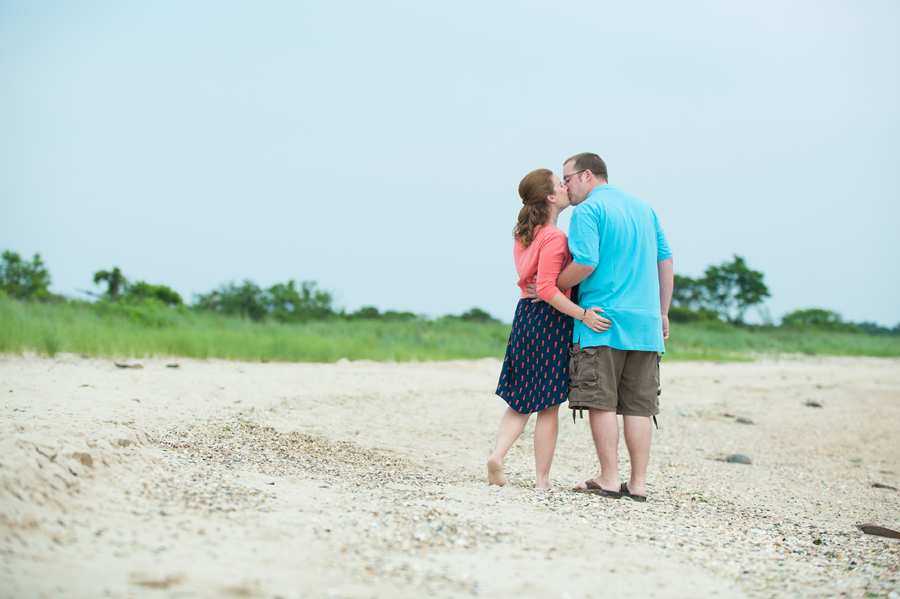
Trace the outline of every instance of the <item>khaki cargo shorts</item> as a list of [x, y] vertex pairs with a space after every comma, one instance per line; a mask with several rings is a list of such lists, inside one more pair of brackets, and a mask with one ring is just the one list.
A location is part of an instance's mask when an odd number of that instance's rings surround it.
[[650, 417], [659, 414], [659, 402], [660, 382], [659, 371], [660, 355], [655, 351], [629, 351], [600, 346], [582, 348], [576, 342], [570, 352], [568, 405], [572, 410], [592, 408], [614, 412], [618, 414]]

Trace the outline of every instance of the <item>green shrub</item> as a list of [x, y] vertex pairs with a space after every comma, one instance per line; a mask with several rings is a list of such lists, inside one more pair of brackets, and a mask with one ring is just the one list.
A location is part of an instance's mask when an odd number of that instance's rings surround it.
[[815, 329], [839, 332], [858, 333], [862, 332], [859, 326], [850, 323], [844, 322], [841, 315], [836, 312], [824, 309], [814, 308], [793, 311], [782, 318], [782, 326], [786, 328], [801, 329]]
[[44, 265], [38, 253], [34, 254], [32, 261], [28, 262], [22, 259], [18, 253], [10, 251], [4, 251], [0, 257], [0, 289], [11, 298], [18, 299], [32, 299], [43, 300], [50, 299], [52, 295], [48, 289], [51, 281], [49, 272]]
[[700, 309], [694, 310], [681, 305], [671, 305], [669, 311], [668, 315], [670, 322], [685, 323], [708, 321], [714, 320], [718, 320], [718, 314], [710, 310]]

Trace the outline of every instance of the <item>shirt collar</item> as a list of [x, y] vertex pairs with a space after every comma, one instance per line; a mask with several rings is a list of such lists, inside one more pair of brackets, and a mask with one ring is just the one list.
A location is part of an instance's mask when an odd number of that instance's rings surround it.
[[589, 198], [594, 194], [601, 191], [611, 190], [615, 190], [619, 189], [615, 186], [607, 183], [608, 184], [601, 185], [594, 188], [590, 192], [587, 197]]

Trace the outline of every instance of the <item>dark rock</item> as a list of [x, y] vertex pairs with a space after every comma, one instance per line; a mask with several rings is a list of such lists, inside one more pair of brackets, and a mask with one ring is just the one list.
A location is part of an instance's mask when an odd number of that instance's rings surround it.
[[743, 454], [731, 454], [723, 458], [719, 458], [719, 460], [731, 463], [747, 464], [748, 465], [752, 463], [751, 459], [747, 456]]
[[894, 490], [898, 490], [897, 488], [883, 483], [876, 482], [871, 485], [874, 488], [878, 488]]

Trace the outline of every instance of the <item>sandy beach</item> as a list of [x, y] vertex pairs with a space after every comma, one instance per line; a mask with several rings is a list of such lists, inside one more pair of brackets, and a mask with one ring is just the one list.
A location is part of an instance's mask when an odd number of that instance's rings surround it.
[[[654, 434], [646, 504], [572, 493], [572, 485], [596, 474], [597, 464], [586, 419], [573, 423], [569, 409], [560, 410], [560, 435], [549, 492], [533, 488], [532, 422], [506, 461], [507, 487], [488, 487], [485, 466], [505, 403], [493, 395], [500, 367], [498, 360], [388, 364], [342, 361], [335, 364], [248, 363], [177, 358], [126, 360], [142, 368], [118, 368], [112, 360], [61, 354], [54, 358], [0, 355], [0, 596], [21, 598], [145, 597], [392, 598], [415, 597], [604, 597], [613, 594], [655, 597], [900, 597], [900, 541], [863, 534], [854, 525], [868, 522], [900, 530], [900, 360], [790, 357], [749, 363], [663, 363], [660, 427]], [[732, 454], [746, 454], [750, 465], [718, 460]], [[621, 471], [627, 476], [627, 454], [621, 446]]]

